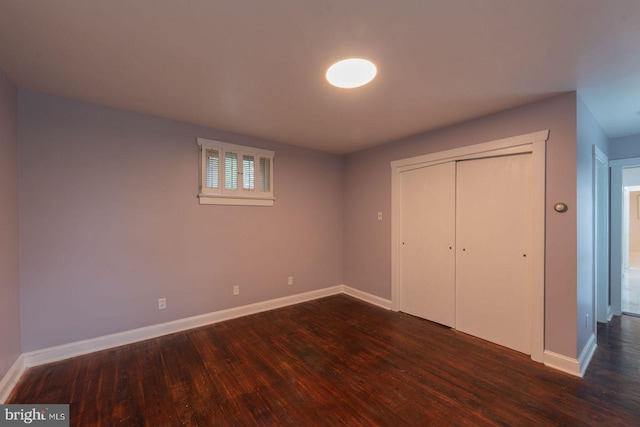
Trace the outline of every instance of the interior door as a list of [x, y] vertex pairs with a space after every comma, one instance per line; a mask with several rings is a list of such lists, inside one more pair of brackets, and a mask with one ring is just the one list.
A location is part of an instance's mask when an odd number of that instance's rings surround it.
[[456, 329], [527, 354], [531, 354], [531, 224], [531, 196], [532, 192], [531, 169], [531, 153], [457, 162], [457, 204], [456, 315]]
[[455, 180], [455, 162], [434, 165], [401, 173], [401, 205], [400, 310], [404, 312], [455, 328]]

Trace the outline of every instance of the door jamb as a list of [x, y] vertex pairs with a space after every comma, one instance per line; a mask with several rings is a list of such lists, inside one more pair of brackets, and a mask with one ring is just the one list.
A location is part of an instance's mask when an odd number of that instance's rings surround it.
[[[611, 319], [612, 313], [611, 301], [609, 301], [610, 278], [609, 269], [609, 211], [608, 207], [609, 199], [609, 163], [608, 156], [595, 145], [593, 145], [592, 154], [593, 196], [593, 228], [594, 256], [593, 267], [595, 312], [593, 317], [598, 322], [606, 323]], [[601, 224], [599, 212], [599, 199], [600, 191], [604, 192], [604, 198], [607, 204], [603, 220], [605, 225], [603, 232], [605, 235], [604, 244], [598, 244], [598, 233], [599, 229], [598, 225]], [[599, 278], [601, 274], [600, 267], [603, 261], [606, 265], [605, 269], [606, 273], [606, 294], [603, 299], [606, 303], [604, 318], [602, 316], [602, 310], [603, 296], [601, 295], [603, 291]], [[607, 172], [605, 182], [601, 183], [598, 173], [598, 163], [605, 165]]]

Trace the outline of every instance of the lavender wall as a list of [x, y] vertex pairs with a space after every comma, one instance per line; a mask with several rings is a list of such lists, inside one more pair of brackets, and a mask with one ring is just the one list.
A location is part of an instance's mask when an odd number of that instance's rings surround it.
[[20, 322], [19, 246], [18, 160], [18, 139], [17, 94], [16, 89], [0, 68], [0, 378], [1, 380], [21, 353]]
[[610, 144], [610, 148], [609, 159], [612, 160], [640, 157], [640, 134], [611, 139]]
[[[391, 232], [390, 221], [391, 195], [390, 180], [391, 176], [390, 161], [542, 130], [551, 129], [547, 148], [546, 308], [545, 319], [545, 349], [572, 357], [577, 357], [576, 308], [577, 256], [576, 189], [576, 93], [563, 95], [407, 139], [386, 144], [346, 156], [345, 168], [345, 284], [385, 298], [391, 298]], [[563, 201], [571, 208], [567, 214], [559, 214], [553, 211], [553, 203]], [[376, 211], [383, 211], [383, 221], [376, 221]]]
[[[19, 90], [21, 247], [22, 317], [22, 351], [29, 351], [343, 283], [382, 297], [390, 299], [390, 161], [550, 128], [551, 132], [547, 148], [547, 206], [546, 349], [576, 358], [589, 335], [578, 328], [594, 304], [589, 289], [590, 217], [575, 214], [590, 203], [590, 146], [594, 137], [607, 153], [606, 138], [594, 130], [594, 122], [574, 92], [360, 152], [341, 157], [185, 124]], [[275, 150], [276, 205], [272, 208], [197, 205], [197, 136]], [[561, 216], [552, 210], [553, 202], [568, 202], [570, 212]], [[157, 311], [158, 297], [167, 297], [167, 310]], [[241, 295], [233, 297], [230, 289], [236, 284], [241, 286]], [[295, 286], [286, 286], [287, 276], [295, 276]], [[383, 212], [383, 221], [376, 220], [378, 210]]]
[[[593, 237], [593, 145], [597, 145], [605, 154], [609, 154], [609, 140], [604, 132], [580, 97], [577, 97], [577, 149], [576, 153], [577, 161], [577, 201], [576, 206], [577, 224], [577, 312], [577, 354], [579, 355], [587, 343], [591, 335], [595, 333], [595, 322], [593, 318], [595, 313], [593, 264], [595, 247]], [[589, 315], [588, 322], [585, 316]]]
[[[343, 268], [342, 204], [343, 200], [343, 165], [340, 157], [190, 125], [19, 90], [22, 315], [22, 351], [29, 351], [265, 300], [341, 284]], [[197, 202], [198, 156], [196, 136], [275, 150], [275, 207], [200, 206]], [[159, 312], [156, 299], [167, 297], [167, 309]], [[232, 285], [240, 285], [240, 295], [232, 296]], [[294, 276], [294, 286], [287, 286], [287, 276]]]

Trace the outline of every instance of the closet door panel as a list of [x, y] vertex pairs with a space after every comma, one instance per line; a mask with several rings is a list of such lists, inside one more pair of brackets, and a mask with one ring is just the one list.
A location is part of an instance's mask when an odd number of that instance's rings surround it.
[[457, 194], [456, 229], [457, 247], [456, 270], [456, 329], [527, 354], [531, 353], [531, 172], [531, 154], [507, 156], [457, 162]]
[[451, 327], [455, 325], [455, 163], [451, 162], [444, 164], [422, 168], [401, 173], [401, 248], [400, 267], [401, 271], [400, 300], [401, 311]]

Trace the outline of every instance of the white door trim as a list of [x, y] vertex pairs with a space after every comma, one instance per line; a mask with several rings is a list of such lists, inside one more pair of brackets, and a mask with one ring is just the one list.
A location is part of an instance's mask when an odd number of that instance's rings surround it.
[[[602, 210], [598, 199], [605, 198], [607, 205], [609, 202], [609, 172], [601, 183], [599, 172], [599, 165], [603, 165], [608, 173], [609, 164], [607, 155], [595, 145], [593, 145], [592, 173], [593, 177], [593, 230], [594, 254], [593, 268], [594, 286], [594, 318], [597, 322], [606, 323], [610, 318], [612, 311], [609, 299], [609, 217], [608, 219], [609, 209], [604, 210], [603, 218], [601, 218]], [[604, 285], [599, 279], [603, 271], [606, 271]], [[598, 243], [598, 231], [602, 233], [604, 238]], [[600, 230], [599, 225], [602, 226], [604, 222], [605, 226]], [[600, 192], [603, 192], [604, 197], [600, 197]]]
[[392, 207], [391, 213], [392, 233], [391, 239], [392, 267], [391, 287], [392, 293], [392, 310], [398, 311], [400, 306], [399, 296], [400, 272], [399, 263], [400, 243], [400, 172], [417, 168], [446, 162], [521, 153], [532, 153], [532, 274], [532, 335], [531, 357], [534, 361], [543, 362], [544, 347], [545, 242], [546, 145], [549, 130], [537, 132], [469, 146], [393, 161], [391, 163]]
[[610, 160], [609, 165], [611, 170], [610, 191], [611, 204], [610, 233], [611, 244], [610, 249], [610, 275], [611, 297], [611, 306], [614, 315], [621, 315], [621, 293], [623, 268], [622, 263], [622, 244], [623, 212], [622, 208], [623, 198], [623, 190], [622, 169], [630, 167], [640, 167], [640, 157], [617, 160]]

